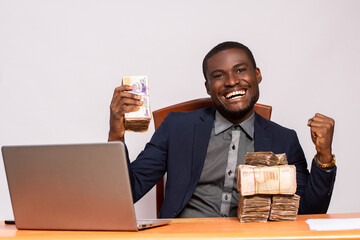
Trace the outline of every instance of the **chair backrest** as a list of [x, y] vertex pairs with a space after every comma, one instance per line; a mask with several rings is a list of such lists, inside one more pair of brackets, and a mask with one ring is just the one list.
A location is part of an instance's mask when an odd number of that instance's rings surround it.
[[[213, 105], [211, 98], [201, 98], [192, 100], [173, 105], [154, 111], [153, 112], [153, 117], [156, 130], [160, 125], [169, 112], [174, 111], [191, 111], [207, 107], [212, 107]], [[156, 205], [157, 213], [158, 215], [163, 203], [164, 197], [164, 180], [163, 178], [156, 184]], [[272, 106], [256, 103], [254, 107], [255, 112], [265, 118], [270, 120], [272, 110]]]

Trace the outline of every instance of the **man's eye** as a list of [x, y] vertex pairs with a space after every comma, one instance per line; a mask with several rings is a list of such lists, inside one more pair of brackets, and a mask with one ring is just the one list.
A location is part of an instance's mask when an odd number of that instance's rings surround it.
[[220, 78], [224, 75], [222, 74], [216, 74], [212, 77], [216, 79], [219, 78]]
[[241, 73], [246, 71], [246, 69], [244, 68], [239, 68], [238, 70], [237, 68], [237, 73]]

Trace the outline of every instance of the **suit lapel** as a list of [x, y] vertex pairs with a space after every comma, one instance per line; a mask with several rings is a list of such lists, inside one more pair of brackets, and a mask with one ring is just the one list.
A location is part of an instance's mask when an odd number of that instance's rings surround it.
[[193, 146], [191, 174], [190, 181], [187, 189], [181, 206], [180, 211], [185, 207], [192, 195], [195, 189], [200, 178], [203, 167], [205, 160], [209, 141], [214, 120], [215, 110], [209, 108], [204, 110], [197, 120], [194, 125], [194, 133], [193, 138], [194, 136]]
[[197, 181], [201, 174], [206, 156], [207, 150], [212, 128], [214, 121], [215, 109], [207, 109], [200, 117], [199, 121], [195, 124], [194, 135], [194, 146], [193, 150], [192, 169], [192, 180], [197, 182]]
[[266, 129], [268, 125], [268, 124], [267, 120], [263, 118], [255, 112], [254, 134], [254, 150], [255, 152], [262, 151], [271, 151], [271, 144], [272, 134], [268, 131]]

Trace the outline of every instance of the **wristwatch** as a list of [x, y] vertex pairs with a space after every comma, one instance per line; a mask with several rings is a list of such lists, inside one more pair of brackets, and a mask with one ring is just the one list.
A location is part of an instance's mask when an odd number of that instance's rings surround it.
[[335, 156], [336, 155], [332, 154], [332, 158], [330, 162], [328, 163], [323, 163], [318, 160], [320, 159], [318, 159], [316, 154], [315, 153], [314, 160], [315, 164], [319, 167], [323, 169], [324, 169], [328, 170], [333, 168], [334, 167], [336, 162], [335, 161]]

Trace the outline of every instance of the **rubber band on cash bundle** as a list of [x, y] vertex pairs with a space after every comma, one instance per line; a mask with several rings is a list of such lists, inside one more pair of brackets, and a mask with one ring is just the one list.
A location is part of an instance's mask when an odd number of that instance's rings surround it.
[[237, 182], [238, 190], [242, 196], [248, 196], [258, 194], [295, 194], [297, 185], [296, 184], [296, 169], [294, 165], [265, 166], [240, 165], [237, 169]]

